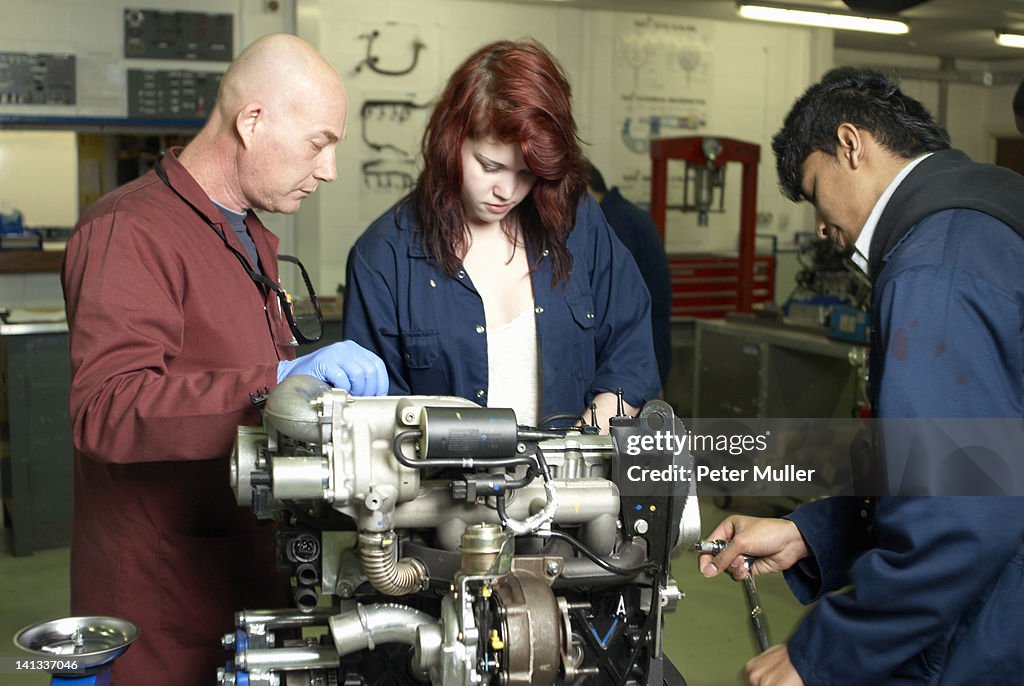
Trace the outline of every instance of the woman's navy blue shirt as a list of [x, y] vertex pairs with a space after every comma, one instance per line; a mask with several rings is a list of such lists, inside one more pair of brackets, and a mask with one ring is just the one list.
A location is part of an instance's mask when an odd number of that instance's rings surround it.
[[[344, 335], [379, 354], [389, 370], [391, 395], [452, 395], [467, 398], [486, 406], [488, 397], [487, 333], [483, 301], [464, 269], [453, 276], [447, 275], [423, 244], [412, 203], [404, 200], [376, 220], [357, 241], [348, 257], [344, 310]], [[566, 243], [574, 261], [569, 279], [553, 287], [551, 263], [545, 250], [538, 264], [531, 253], [532, 282], [541, 374], [541, 417], [558, 412], [581, 413], [598, 393], [623, 389], [624, 400], [636, 408], [658, 395], [660, 387], [650, 327], [650, 297], [634, 260], [609, 227], [598, 205], [587, 195], [578, 206], [576, 223]]]

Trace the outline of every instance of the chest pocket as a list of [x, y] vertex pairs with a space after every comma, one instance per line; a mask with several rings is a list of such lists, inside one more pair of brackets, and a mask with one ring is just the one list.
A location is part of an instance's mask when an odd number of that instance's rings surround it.
[[442, 349], [440, 335], [437, 331], [416, 331], [401, 334], [402, 354], [405, 368], [404, 375], [408, 388], [408, 392], [413, 395], [453, 395], [453, 389], [449, 379], [449, 363]]
[[580, 400], [593, 383], [596, 371], [596, 316], [592, 293], [566, 296], [566, 302], [576, 326], [569, 323], [566, 331], [565, 350], [570, 351], [564, 367], [572, 370], [572, 375], [578, 386]]
[[411, 369], [426, 369], [432, 367], [439, 356], [439, 346], [438, 333], [430, 331], [410, 332], [401, 334], [404, 362]]
[[593, 298], [591, 294], [583, 294], [585, 295], [567, 296], [566, 301], [574, 319], [579, 326], [584, 329], [593, 329], [595, 325], [596, 319], [595, 310], [593, 302]]

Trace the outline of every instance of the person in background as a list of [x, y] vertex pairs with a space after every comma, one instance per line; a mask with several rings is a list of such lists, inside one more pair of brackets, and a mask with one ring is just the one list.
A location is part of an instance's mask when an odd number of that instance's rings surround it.
[[394, 394], [454, 394], [491, 407], [513, 407], [520, 423], [533, 424], [553, 414], [581, 415], [593, 401], [602, 430], [617, 412], [616, 389], [622, 388], [626, 412], [634, 412], [660, 391], [651, 336], [649, 295], [633, 259], [613, 233], [595, 201], [586, 194], [586, 170], [571, 109], [570, 85], [561, 67], [539, 43], [501, 41], [479, 48], [451, 76], [430, 118], [423, 140], [424, 167], [411, 194], [374, 222], [357, 241], [348, 257], [344, 310], [344, 333], [384, 358]]
[[[793, 201], [806, 200], [816, 207], [819, 235], [848, 250], [873, 283], [870, 391], [874, 416], [911, 432], [916, 425], [942, 427], [936, 420], [1006, 418], [1019, 425], [1024, 409], [1024, 177], [1003, 168], [976, 163], [950, 145], [949, 137], [920, 103], [904, 94], [893, 80], [870, 69], [842, 68], [829, 72], [797, 100], [772, 143], [782, 190]], [[758, 686], [914, 684], [1020, 684], [1024, 669], [1024, 496], [951, 497], [994, 485], [1020, 493], [1020, 485], [989, 483], [984, 473], [956, 484], [949, 475], [962, 477], [966, 451], [936, 452], [925, 439], [914, 443], [910, 461], [896, 465], [890, 441], [904, 436], [883, 432], [883, 496], [826, 498], [804, 505], [780, 520], [729, 516], [709, 536], [732, 541], [719, 556], [701, 555], [699, 565], [706, 577], [727, 571], [736, 579], [746, 574], [741, 555], [755, 556], [754, 573], [784, 571], [793, 593], [803, 602], [817, 600], [787, 643], [773, 646], [747, 664], [749, 682]], [[1006, 458], [1020, 460], [1017, 441]]]
[[278, 283], [277, 238], [264, 227], [254, 210], [294, 214], [305, 197], [336, 177], [335, 145], [345, 136], [346, 94], [339, 75], [310, 45], [291, 35], [275, 34], [258, 39], [239, 54], [223, 77], [215, 106], [203, 128], [184, 149], [171, 149], [154, 170], [103, 197], [82, 216], [67, 246], [62, 277], [69, 331], [72, 372], [70, 415], [73, 427], [75, 500], [71, 554], [71, 610], [74, 615], [112, 615], [136, 623], [142, 631], [138, 640], [113, 666], [113, 684], [176, 685], [210, 683], [227, 657], [219, 638], [233, 629], [233, 613], [249, 606], [275, 607], [284, 601], [277, 573], [272, 527], [258, 524], [250, 511], [237, 507], [229, 482], [229, 458], [239, 425], [259, 425], [260, 415], [251, 398], [293, 374], [308, 374], [357, 394], [387, 394], [387, 377], [380, 358], [347, 340], [296, 359], [297, 330]]
[[600, 171], [591, 161], [589, 165], [588, 190], [599, 204], [606, 218], [618, 237], [629, 250], [637, 264], [651, 297], [651, 318], [653, 339], [661, 386], [665, 390], [672, 361], [671, 328], [671, 280], [667, 256], [662, 238], [654, 221], [650, 214], [625, 198], [615, 185], [609, 190]]

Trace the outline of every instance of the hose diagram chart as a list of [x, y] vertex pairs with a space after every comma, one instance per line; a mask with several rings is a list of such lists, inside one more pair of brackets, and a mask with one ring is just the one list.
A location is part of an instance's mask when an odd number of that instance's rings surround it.
[[649, 196], [650, 140], [696, 134], [707, 126], [707, 104], [711, 93], [713, 69], [713, 23], [647, 15], [622, 15], [614, 25], [613, 96], [610, 109], [611, 125], [618, 133], [618, 145], [613, 146], [614, 179], [624, 196], [643, 201]]
[[365, 43], [365, 53], [353, 68], [353, 77], [363, 83], [363, 99], [358, 116], [359, 137], [363, 145], [363, 153], [359, 168], [361, 183], [358, 198], [361, 219], [370, 221], [411, 189], [418, 173], [418, 158], [420, 139], [432, 106], [428, 96], [421, 97], [417, 92], [425, 76], [432, 76], [432, 60], [425, 63], [423, 57], [430, 54], [428, 42], [421, 37], [422, 26], [398, 22], [386, 22], [373, 26], [368, 26], [357, 38]]

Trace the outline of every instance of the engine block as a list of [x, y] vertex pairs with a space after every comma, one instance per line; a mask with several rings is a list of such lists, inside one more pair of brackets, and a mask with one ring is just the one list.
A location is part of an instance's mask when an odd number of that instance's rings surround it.
[[232, 459], [231, 482], [239, 504], [252, 508], [257, 517], [277, 519], [279, 562], [291, 574], [294, 608], [239, 611], [236, 631], [223, 639], [234, 658], [218, 673], [219, 683], [257, 686], [335, 684], [397, 684], [537, 686], [566, 683], [676, 685], [686, 683], [661, 650], [664, 613], [672, 611], [681, 595], [669, 572], [672, 552], [697, 540], [700, 528], [694, 482], [676, 482], [655, 490], [629, 483], [626, 474], [631, 465], [678, 466], [678, 473], [693, 474], [689, 452], [627, 454], [624, 446], [671, 443], [636, 440], [646, 434], [687, 431], [665, 402], [649, 401], [636, 417], [613, 417], [609, 436], [581, 426], [520, 426], [512, 410], [480, 407], [464, 399], [438, 396], [354, 397], [310, 377], [293, 376], [274, 389], [263, 408], [264, 427], [240, 427]]

